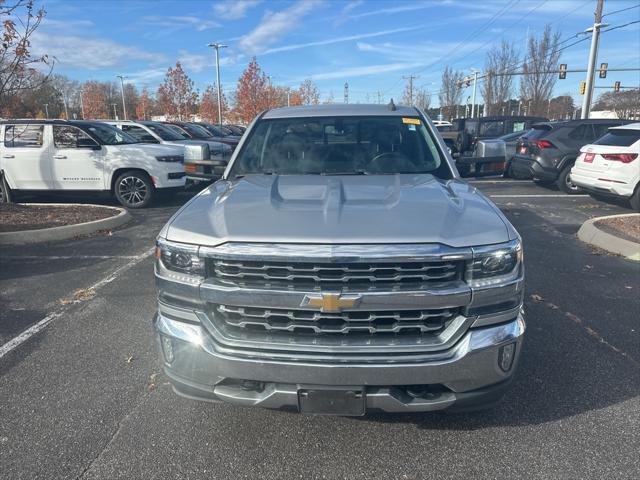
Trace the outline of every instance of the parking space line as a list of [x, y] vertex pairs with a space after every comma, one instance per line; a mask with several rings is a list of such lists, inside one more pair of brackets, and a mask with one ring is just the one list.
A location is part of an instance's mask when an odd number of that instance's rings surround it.
[[489, 195], [490, 198], [569, 198], [567, 199], [576, 198], [589, 198], [589, 195], [575, 195], [553, 194], [497, 194], [493, 195]]
[[62, 255], [58, 256], [38, 255], [8, 255], [1, 258], [8, 260], [84, 260], [89, 259], [93, 260], [114, 259], [134, 259], [138, 256], [130, 255]]
[[[67, 307], [62, 307], [57, 311], [50, 313], [42, 319], [0, 347], [0, 358], [1, 358], [38, 333], [48, 326], [54, 320], [62, 315]], [[119, 276], [153, 254], [156, 248], [153, 247], [139, 255], [135, 256], [127, 263], [115, 269], [112, 273], [85, 289], [89, 290], [96, 290], [110, 283]]]

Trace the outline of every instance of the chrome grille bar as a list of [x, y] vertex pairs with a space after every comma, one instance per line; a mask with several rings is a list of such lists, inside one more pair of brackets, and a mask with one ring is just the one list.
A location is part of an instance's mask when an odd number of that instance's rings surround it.
[[411, 333], [418, 335], [425, 333], [434, 334], [442, 331], [457, 314], [457, 309], [419, 310], [380, 312], [357, 312], [327, 313], [305, 310], [295, 310], [215, 305], [213, 309], [214, 320], [222, 320], [227, 326], [242, 329], [252, 328], [268, 332], [273, 331], [324, 334], [348, 334], [353, 333], [386, 334]]

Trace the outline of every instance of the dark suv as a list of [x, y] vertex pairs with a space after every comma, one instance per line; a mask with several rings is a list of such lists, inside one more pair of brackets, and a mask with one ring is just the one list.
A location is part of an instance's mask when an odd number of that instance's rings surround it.
[[516, 156], [512, 159], [511, 168], [515, 175], [521, 178], [532, 178], [543, 183], [556, 183], [560, 190], [570, 194], [579, 193], [580, 189], [570, 181], [570, 172], [580, 151], [581, 147], [594, 141], [607, 133], [608, 128], [629, 123], [629, 120], [607, 119], [589, 119], [552, 122], [546, 122], [535, 124], [531, 130], [519, 140], [516, 149]]

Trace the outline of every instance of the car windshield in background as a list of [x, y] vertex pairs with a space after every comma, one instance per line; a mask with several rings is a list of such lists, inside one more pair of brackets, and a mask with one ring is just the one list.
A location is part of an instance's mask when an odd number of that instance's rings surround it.
[[101, 144], [106, 145], [116, 145], [140, 143], [137, 139], [117, 128], [107, 124], [93, 123], [85, 127], [85, 129], [96, 137]]
[[155, 133], [163, 140], [168, 141], [174, 141], [183, 140], [187, 137], [183, 134], [178, 133], [160, 124], [146, 123], [145, 125]]
[[190, 137], [186, 131], [180, 127], [176, 125], [170, 124], [163, 124], [163, 127], [164, 126], [182, 137], [182, 139], [189, 139]]
[[287, 175], [310, 174], [334, 175], [375, 174], [409, 174], [430, 173], [442, 179], [452, 178], [452, 173], [436, 146], [434, 139], [420, 119], [395, 116], [368, 117], [341, 117], [295, 118], [263, 120], [257, 124], [235, 162], [231, 173], [231, 177], [249, 174], [280, 174]]
[[630, 146], [639, 140], [640, 140], [640, 130], [628, 129], [612, 129], [601, 138], [592, 143], [598, 145], [621, 146], [626, 147]]
[[507, 141], [514, 140], [524, 135], [528, 135], [528, 130], [527, 132], [523, 131], [515, 131], [517, 132], [509, 133], [498, 138], [500, 140]]
[[205, 128], [198, 125], [192, 124], [185, 124], [180, 126], [188, 132], [195, 137], [203, 138], [207, 138], [212, 136], [210, 132]]
[[537, 125], [523, 135], [523, 138], [529, 141], [536, 140], [547, 135], [552, 129], [552, 127], [548, 125]]

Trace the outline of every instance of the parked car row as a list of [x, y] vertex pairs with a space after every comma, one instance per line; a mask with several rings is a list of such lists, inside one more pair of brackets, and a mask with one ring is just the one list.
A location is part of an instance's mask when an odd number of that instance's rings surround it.
[[9, 201], [18, 194], [56, 191], [71, 192], [101, 192], [113, 195], [126, 208], [143, 208], [150, 204], [158, 193], [185, 188], [186, 181], [213, 181], [221, 177], [240, 137], [231, 130], [218, 126], [183, 122], [167, 123], [145, 121], [5, 120], [0, 122], [0, 201]]

